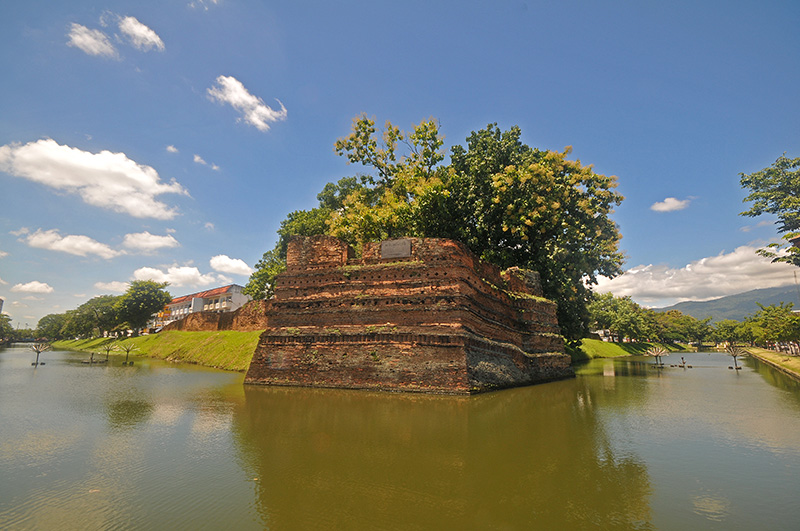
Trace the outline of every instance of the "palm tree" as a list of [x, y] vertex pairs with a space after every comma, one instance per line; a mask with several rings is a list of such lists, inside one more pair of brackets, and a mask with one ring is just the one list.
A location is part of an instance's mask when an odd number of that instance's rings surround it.
[[126, 358], [124, 362], [123, 361], [123, 365], [129, 365], [127, 364], [133, 365], [133, 364], [132, 360], [129, 364], [128, 360], [130, 352], [136, 349], [137, 349], [136, 345], [132, 343], [128, 342], [130, 343], [121, 344], [120, 347], [122, 350], [126, 352]]
[[645, 352], [645, 356], [646, 355], [655, 357], [655, 365], [663, 367], [663, 362], [661, 359], [662, 356], [668, 356], [669, 354], [667, 350], [662, 347], [655, 346], [657, 347], [652, 347]]
[[116, 345], [112, 344], [106, 344], [101, 347], [105, 352], [106, 354], [106, 360], [104, 361], [108, 362], [110, 352], [114, 350], [116, 350]]
[[[35, 343], [30, 347], [36, 354], [36, 361], [31, 365], [38, 366], [39, 364], [39, 357], [41, 353], [50, 349], [51, 345], [47, 343]], [[44, 365], [44, 361], [40, 364]]]
[[743, 348], [739, 347], [734, 344], [729, 344], [726, 348], [726, 352], [733, 358], [734, 366], [728, 368], [732, 368], [736, 370], [742, 370], [737, 364], [737, 357], [742, 356], [746, 354], [746, 352]]

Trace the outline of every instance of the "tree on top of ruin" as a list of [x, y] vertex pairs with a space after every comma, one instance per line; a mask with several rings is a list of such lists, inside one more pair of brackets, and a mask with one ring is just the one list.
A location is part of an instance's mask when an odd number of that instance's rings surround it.
[[452, 148], [450, 165], [442, 165], [444, 157], [440, 150], [443, 143], [436, 120], [424, 120], [407, 133], [388, 122], [380, 135], [374, 120], [362, 115], [354, 119], [351, 135], [336, 141], [335, 152], [371, 171], [328, 184], [319, 196], [320, 206], [309, 211], [293, 212], [282, 222], [277, 247], [264, 255], [246, 290], [256, 298], [268, 297], [271, 283], [285, 257], [285, 245], [291, 235], [331, 234], [359, 248], [365, 242], [405, 236], [451, 238], [465, 243], [476, 255], [503, 268], [515, 266], [539, 271], [545, 295], [558, 303], [558, 315], [563, 334], [569, 339], [581, 339], [587, 330], [590, 287], [599, 275], [612, 277], [620, 274], [623, 256], [619, 249], [620, 232], [609, 216], [624, 197], [616, 192], [616, 177], [596, 174], [591, 167], [568, 159], [570, 147], [561, 152], [534, 149], [522, 143], [518, 126], [502, 132], [495, 123], [467, 137], [467, 148], [457, 145]]

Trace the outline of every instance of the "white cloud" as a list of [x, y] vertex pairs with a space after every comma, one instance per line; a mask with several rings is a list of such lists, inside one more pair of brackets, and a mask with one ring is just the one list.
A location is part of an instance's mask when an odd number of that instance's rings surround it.
[[195, 154], [193, 159], [195, 163], [197, 163], [205, 166], [209, 166], [212, 170], [217, 171], [220, 169], [218, 165], [214, 164], [210, 164], [205, 161], [202, 157], [196, 154]]
[[126, 234], [122, 244], [126, 248], [145, 253], [152, 253], [162, 248], [172, 248], [180, 246], [179, 242], [171, 235], [159, 236], [161, 235], [154, 235], [146, 231], [141, 233]]
[[4, 281], [1, 277], [0, 279], [0, 284], [5, 285], [9, 284], [7, 283], [9, 282]]
[[218, 0], [193, 0], [188, 3], [188, 7], [195, 8], [203, 8], [206, 12], [209, 9], [207, 5], [209, 3], [217, 5]]
[[243, 260], [231, 258], [225, 255], [216, 255], [210, 259], [210, 265], [213, 270], [220, 272], [248, 276], [253, 273], [253, 269], [248, 266]]
[[119, 29], [129, 40], [134, 47], [142, 51], [148, 51], [154, 48], [162, 52], [165, 48], [164, 43], [158, 35], [150, 28], [139, 21], [134, 17], [129, 16], [125, 17], [121, 17], [119, 21]]
[[172, 266], [167, 268], [167, 271], [149, 267], [143, 267], [136, 270], [133, 275], [134, 279], [139, 280], [152, 280], [158, 282], [167, 282], [172, 286], [182, 287], [183, 286], [205, 286], [226, 283], [230, 283], [229, 279], [221, 275], [216, 275], [212, 273], [204, 274], [200, 273], [197, 267], [183, 266]]
[[750, 225], [741, 227], [740, 230], [743, 232], [749, 232], [755, 229], [764, 227], [769, 226], [773, 226], [778, 222], [774, 220], [764, 220], [754, 225]]
[[0, 251], [0, 258], [2, 258], [7, 257], [9, 253], [5, 252], [1, 250]]
[[104, 56], [108, 57], [117, 58], [118, 56], [117, 52], [106, 34], [99, 30], [93, 30], [76, 23], [72, 23], [68, 34], [69, 40], [67, 44], [77, 48], [90, 55]]
[[204, 224], [204, 228], [209, 231], [213, 231], [215, 229], [215, 225], [211, 222], [207, 222]]
[[35, 233], [29, 234], [22, 240], [32, 247], [62, 252], [79, 256], [95, 255], [105, 259], [111, 259], [123, 253], [113, 249], [109, 246], [84, 235], [69, 235], [63, 236], [55, 229], [44, 231], [39, 228]]
[[114, 293], [124, 293], [129, 288], [129, 283], [125, 282], [117, 281], [113, 281], [111, 282], [98, 282], [94, 284], [94, 287], [101, 290]]
[[10, 144], [0, 147], [0, 170], [56, 189], [78, 194], [85, 203], [140, 218], [173, 219], [176, 214], [176, 210], [155, 199], [159, 194], [172, 193], [188, 195], [187, 191], [177, 182], [163, 183], [155, 169], [135, 162], [122, 153], [113, 153], [105, 150], [98, 153], [93, 153], [59, 144], [51, 139], [43, 139], [26, 144]]
[[691, 200], [689, 199], [679, 200], [673, 197], [667, 197], [664, 201], [655, 203], [651, 205], [650, 209], [657, 212], [668, 212], [682, 210], [688, 207]]
[[11, 289], [12, 292], [35, 293], [51, 293], [55, 290], [46, 283], [44, 283], [37, 281], [33, 281], [23, 284], [18, 284], [14, 285]]
[[712, 299], [756, 289], [788, 285], [793, 282], [796, 267], [783, 263], [772, 263], [767, 259], [756, 254], [757, 247], [741, 246], [734, 251], [700, 259], [680, 268], [672, 268], [662, 265], [642, 265], [630, 269], [620, 276], [613, 279], [600, 277], [594, 290], [602, 293], [611, 291], [615, 296], [629, 296], [641, 304], [658, 307], [670, 305], [677, 302], [689, 300], [705, 300]]
[[243, 115], [239, 120], [243, 120], [247, 123], [254, 126], [261, 131], [266, 131], [270, 128], [269, 123], [285, 119], [287, 115], [287, 110], [279, 100], [281, 110], [275, 110], [268, 106], [259, 98], [250, 93], [239, 80], [231, 76], [219, 76], [216, 80], [216, 86], [212, 87], [207, 90], [209, 97], [222, 103], [228, 103]]
[[171, 153], [177, 153], [180, 151], [173, 145], [168, 145], [166, 148], [167, 151]]

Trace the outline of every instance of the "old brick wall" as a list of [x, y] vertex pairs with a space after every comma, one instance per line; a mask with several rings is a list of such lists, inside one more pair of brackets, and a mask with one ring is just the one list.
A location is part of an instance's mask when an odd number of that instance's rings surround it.
[[371, 388], [462, 393], [533, 383], [572, 375], [557, 323], [554, 303], [542, 298], [538, 275], [519, 270], [502, 273], [495, 266], [478, 261], [462, 244], [449, 240], [415, 238], [366, 244], [361, 259], [355, 259], [350, 248], [335, 237], [292, 238], [287, 253], [287, 270], [276, 279], [275, 296], [265, 308], [267, 328], [262, 335], [245, 381], [251, 383]]
[[163, 328], [164, 331], [174, 330], [189, 331], [208, 331], [225, 330], [248, 331], [264, 330], [268, 327], [267, 314], [268, 301], [250, 301], [233, 312], [220, 313], [214, 312], [199, 312], [190, 314], [182, 319], [170, 323]]
[[291, 271], [333, 267], [345, 265], [350, 258], [354, 257], [354, 253], [351, 247], [344, 242], [331, 236], [319, 236], [312, 238], [308, 238], [300, 236], [293, 236], [287, 250], [287, 270]]

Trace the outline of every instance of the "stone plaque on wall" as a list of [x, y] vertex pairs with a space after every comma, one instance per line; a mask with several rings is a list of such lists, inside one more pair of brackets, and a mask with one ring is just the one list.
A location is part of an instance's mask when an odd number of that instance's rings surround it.
[[380, 258], [403, 258], [411, 256], [411, 239], [397, 239], [395, 240], [390, 240], [382, 241], [381, 243]]

